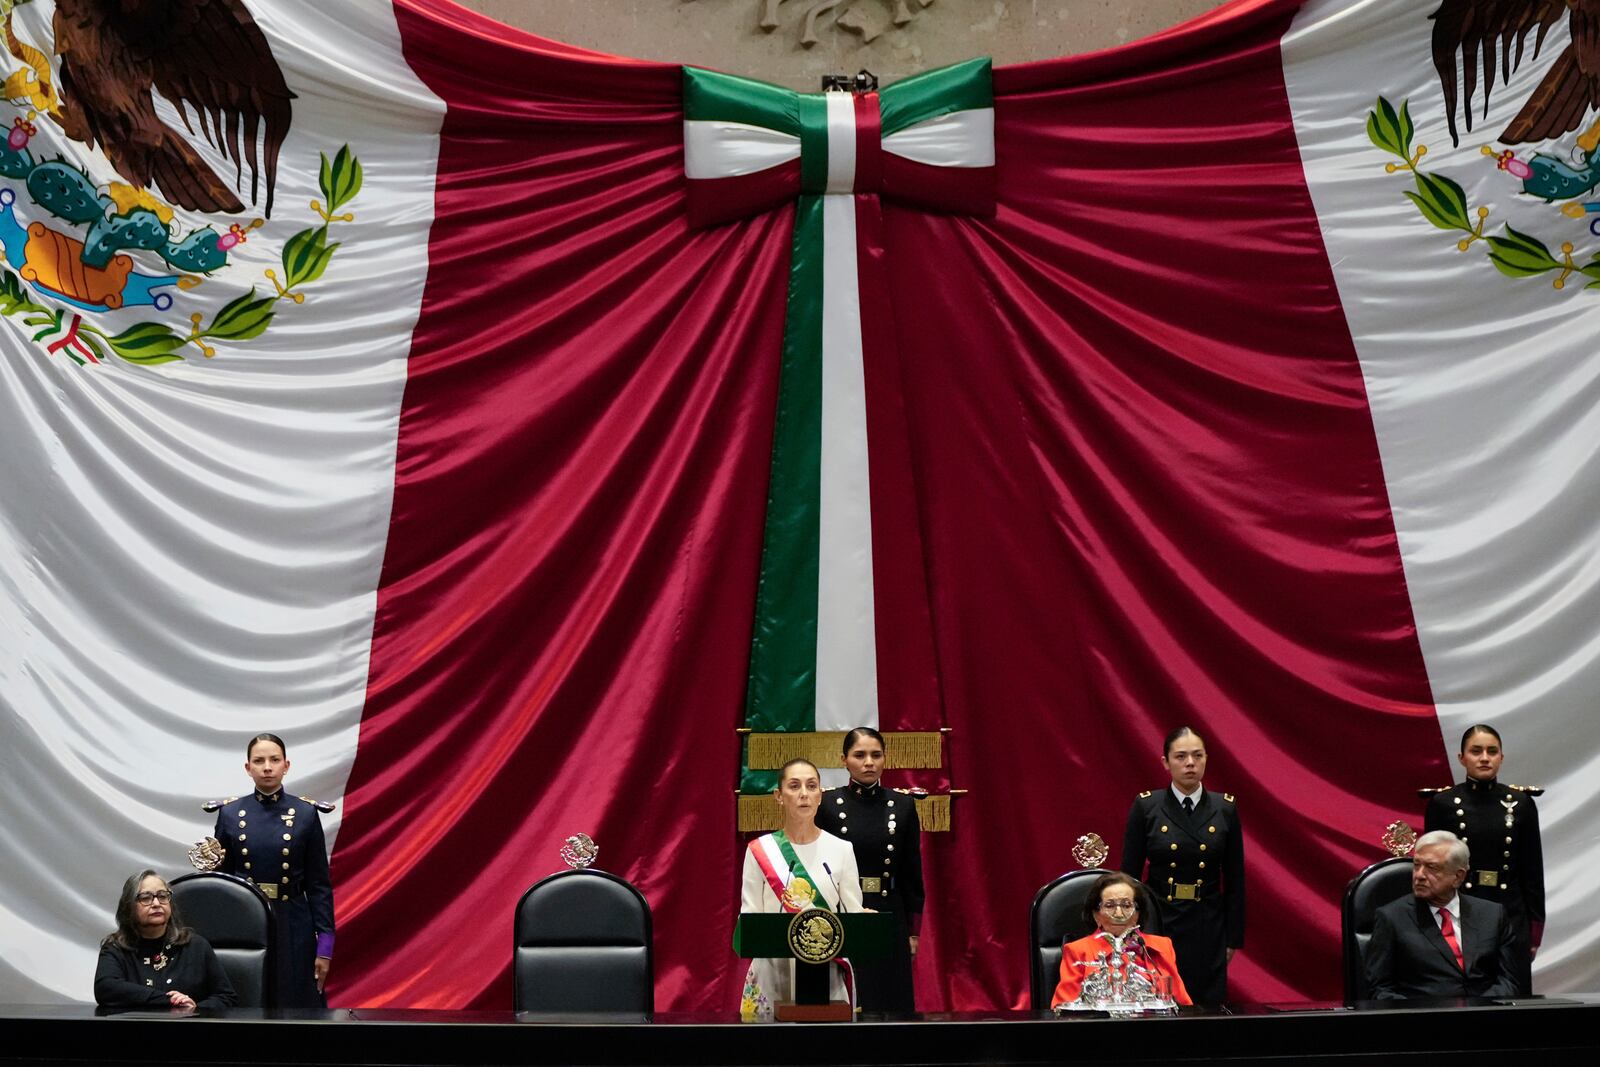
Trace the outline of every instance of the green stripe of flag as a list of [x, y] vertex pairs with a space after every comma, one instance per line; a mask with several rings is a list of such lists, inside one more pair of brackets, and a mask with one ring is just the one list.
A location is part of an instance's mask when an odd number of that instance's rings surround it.
[[828, 106], [823, 94], [804, 94], [798, 96], [801, 125], [801, 194], [825, 192], [827, 186], [828, 168]]
[[[746, 725], [757, 732], [790, 732], [815, 730], [822, 394], [823, 198], [804, 194], [798, 199], [794, 226], [783, 351], [747, 695]], [[745, 758], [740, 787], [746, 793], [768, 792], [777, 784], [775, 771], [750, 771]]]
[[686, 120], [738, 122], [797, 136], [801, 134], [800, 94], [771, 84], [686, 66], [683, 70], [684, 113]]
[[982, 57], [914, 76], [887, 87], [880, 92], [880, 109], [882, 133], [887, 136], [922, 122], [956, 112], [993, 107], [992, 59]]

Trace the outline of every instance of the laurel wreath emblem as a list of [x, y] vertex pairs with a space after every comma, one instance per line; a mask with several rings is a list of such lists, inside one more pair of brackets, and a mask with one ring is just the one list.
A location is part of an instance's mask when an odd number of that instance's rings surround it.
[[[1409, 111], [1409, 101], [1403, 101], [1398, 111], [1388, 99], [1378, 96], [1375, 109], [1366, 115], [1367, 136], [1376, 147], [1397, 157], [1400, 162], [1385, 164], [1387, 173], [1409, 172], [1417, 188], [1404, 192], [1427, 221], [1439, 229], [1466, 234], [1455, 243], [1462, 253], [1481, 241], [1490, 262], [1507, 277], [1524, 278], [1557, 272], [1551, 286], [1560, 291], [1574, 274], [1589, 278], [1586, 289], [1600, 288], [1600, 250], [1593, 253], [1581, 266], [1573, 242], [1561, 242], [1559, 259], [1544, 241], [1505, 224], [1501, 235], [1484, 233], [1490, 210], [1485, 206], [1471, 207], [1461, 184], [1441, 173], [1430, 173], [1421, 168], [1428, 146], [1419, 143], [1413, 148], [1415, 130]], [[1481, 152], [1495, 159], [1502, 170], [1528, 169], [1508, 151], [1499, 153], [1484, 145]]]

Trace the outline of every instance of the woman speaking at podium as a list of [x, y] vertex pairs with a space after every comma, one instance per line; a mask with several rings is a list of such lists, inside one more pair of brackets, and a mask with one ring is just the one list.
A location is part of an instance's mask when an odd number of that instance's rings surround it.
[[[850, 844], [817, 828], [816, 817], [822, 794], [819, 771], [810, 761], [794, 758], [781, 767], [776, 793], [782, 816], [783, 828], [751, 841], [744, 857], [741, 904], [741, 913], [797, 912], [815, 906], [843, 913], [863, 911], [863, 901], [856, 862]], [[793, 959], [751, 959], [740, 1004], [741, 1019], [770, 1022], [776, 1003], [793, 999]], [[831, 979], [830, 999], [854, 1002], [848, 960], [836, 960]]]

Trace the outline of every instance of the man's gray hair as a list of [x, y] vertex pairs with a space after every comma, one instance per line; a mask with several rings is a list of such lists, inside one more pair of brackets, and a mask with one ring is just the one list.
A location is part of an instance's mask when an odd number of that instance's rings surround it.
[[1450, 831], [1436, 830], [1424, 834], [1416, 840], [1414, 851], [1419, 851], [1423, 848], [1442, 844], [1447, 848], [1446, 861], [1451, 871], [1468, 869], [1470, 862], [1470, 852], [1467, 844]]

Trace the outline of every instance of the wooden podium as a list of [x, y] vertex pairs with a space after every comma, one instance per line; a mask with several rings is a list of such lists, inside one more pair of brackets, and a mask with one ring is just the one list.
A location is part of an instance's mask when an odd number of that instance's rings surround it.
[[[848, 1002], [830, 1000], [830, 972], [834, 962], [809, 963], [797, 957], [790, 944], [790, 925], [800, 913], [742, 913], [733, 934], [734, 951], [742, 958], [785, 958], [794, 960], [794, 1001], [780, 1002], [773, 1007], [779, 1021], [817, 1022], [852, 1021], [854, 1012]], [[896, 927], [895, 916], [888, 913], [861, 912], [836, 915], [843, 927], [845, 938], [834, 956], [856, 959], [877, 959], [889, 956]]]

